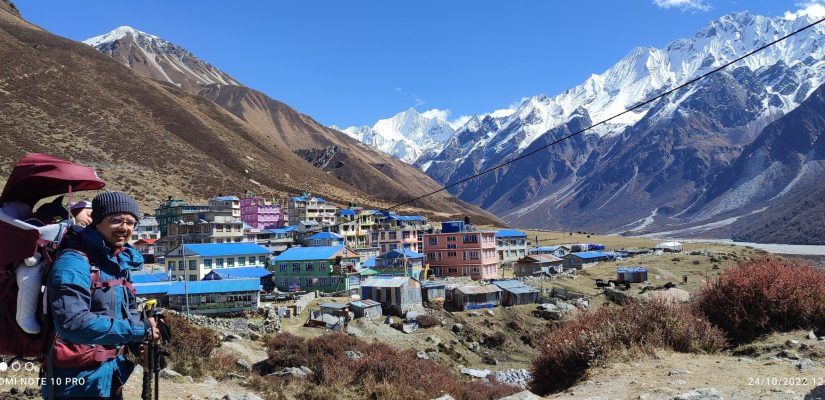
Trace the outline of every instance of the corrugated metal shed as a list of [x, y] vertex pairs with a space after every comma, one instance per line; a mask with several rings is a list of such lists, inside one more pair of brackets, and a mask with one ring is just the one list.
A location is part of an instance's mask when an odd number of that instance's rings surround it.
[[500, 288], [494, 285], [473, 285], [469, 286], [465, 286], [457, 287], [456, 290], [463, 294], [483, 294], [490, 293], [501, 292]]
[[382, 305], [378, 302], [370, 299], [365, 299], [363, 300], [354, 301], [350, 303], [352, 306], [364, 308], [378, 306]]
[[396, 276], [375, 276], [369, 278], [365, 281], [361, 283], [361, 288], [368, 287], [400, 287], [409, 281], [410, 277]]
[[494, 283], [492, 284], [501, 288], [511, 288], [524, 286], [526, 285], [522, 282], [518, 280], [498, 280], [491, 282]]
[[179, 282], [174, 282], [169, 286], [168, 295], [185, 295], [187, 290], [189, 295], [198, 294], [223, 293], [259, 291], [261, 286], [259, 279], [230, 279], [226, 280], [199, 281]]
[[344, 309], [348, 307], [348, 304], [338, 303], [322, 303], [318, 305], [323, 309], [335, 309], [339, 310]]

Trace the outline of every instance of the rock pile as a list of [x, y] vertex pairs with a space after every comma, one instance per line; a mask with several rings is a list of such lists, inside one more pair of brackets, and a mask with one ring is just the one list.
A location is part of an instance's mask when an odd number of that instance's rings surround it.
[[531, 373], [525, 369], [512, 369], [508, 370], [496, 371], [491, 375], [498, 381], [508, 385], [526, 389], [529, 383], [532, 379]]

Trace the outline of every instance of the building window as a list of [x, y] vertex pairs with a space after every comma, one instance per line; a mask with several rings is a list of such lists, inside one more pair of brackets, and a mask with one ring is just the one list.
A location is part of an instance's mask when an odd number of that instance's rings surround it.
[[287, 272], [287, 263], [280, 263], [279, 266], [279, 271], [282, 272]]
[[453, 251], [449, 251], [448, 253], [447, 251], [447, 257], [455, 257], [457, 256], [457, 252]]
[[318, 264], [319, 271], [322, 271], [327, 268], [327, 262], [325, 261], [319, 261]]
[[207, 269], [211, 269], [212, 267], [212, 259], [204, 259], [203, 264], [204, 262], [204, 268]]
[[238, 266], [245, 266], [246, 262], [246, 257], [238, 257]]
[[224, 259], [222, 258], [217, 258], [216, 261], [216, 267], [219, 268], [223, 268], [224, 266]]
[[452, 240], [452, 242], [456, 241], [456, 237], [454, 236], [448, 236], [446, 239], [446, 241], [451, 242]]
[[[432, 245], [437, 245], [438, 243], [438, 238], [436, 237], [430, 237], [429, 240], [429, 244]], [[449, 237], [448, 238], [449, 240]]]
[[305, 271], [314, 271], [314, 265], [312, 262], [309, 262], [305, 263]]
[[183, 271], [185, 270], [184, 262], [185, 261], [181, 260], [179, 261], [178, 262], [178, 270]]
[[235, 258], [227, 258], [227, 267], [230, 268], [234, 267], [235, 263]]
[[189, 281], [197, 281], [197, 275], [189, 275]]
[[[256, 259], [254, 256], [250, 256], [249, 258], [248, 256], [248, 263], [251, 267], [251, 265], [255, 265], [256, 261]], [[263, 264], [264, 262], [264, 260], [262, 256], [260, 259], [260, 263]]]
[[475, 234], [471, 234], [473, 235], [464, 235], [463, 240], [464, 243], [478, 243], [478, 236]]
[[197, 264], [196, 260], [188, 260], [188, 266], [189, 270], [196, 270], [197, 268]]
[[455, 244], [448, 244], [446, 245], [447, 249], [456, 249], [457, 247], [457, 245]]
[[170, 261], [169, 263], [168, 261], [168, 270], [170, 271], [174, 271], [175, 269], [175, 263], [174, 261]]
[[296, 263], [292, 263], [292, 271], [295, 272], [301, 272], [301, 263], [295, 262]]

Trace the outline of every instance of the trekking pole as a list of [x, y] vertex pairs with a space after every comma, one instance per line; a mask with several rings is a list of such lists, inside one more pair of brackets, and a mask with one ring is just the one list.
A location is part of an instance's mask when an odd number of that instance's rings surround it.
[[[141, 396], [142, 400], [152, 400], [152, 377], [154, 370], [155, 363], [154, 360], [154, 342], [152, 336], [153, 334], [150, 330], [149, 335], [149, 339], [146, 343], [144, 350], [146, 357], [144, 367], [142, 392]], [[143, 306], [143, 315], [144, 321], [148, 318], [153, 318], [155, 312], [154, 308], [157, 302], [156, 300], [147, 300]], [[156, 396], [154, 400], [158, 400]]]

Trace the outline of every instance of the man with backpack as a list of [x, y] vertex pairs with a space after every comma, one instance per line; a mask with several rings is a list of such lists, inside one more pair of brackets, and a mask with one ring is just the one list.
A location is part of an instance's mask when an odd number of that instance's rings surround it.
[[122, 387], [136, 366], [124, 356], [127, 347], [134, 353], [142, 352], [139, 344], [145, 340], [156, 340], [160, 337], [154, 319], [140, 320], [136, 298], [130, 282], [130, 271], [143, 269], [143, 257], [127, 243], [142, 214], [133, 198], [121, 192], [106, 192], [95, 197], [92, 202], [92, 223], [84, 229], [78, 229], [65, 240], [65, 247], [56, 258], [47, 281], [47, 292], [56, 334], [55, 344], [47, 358], [46, 386], [41, 389], [45, 398], [95, 398], [122, 399]]

